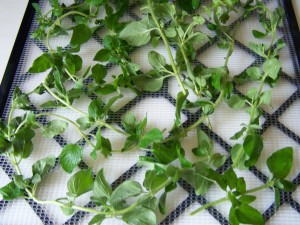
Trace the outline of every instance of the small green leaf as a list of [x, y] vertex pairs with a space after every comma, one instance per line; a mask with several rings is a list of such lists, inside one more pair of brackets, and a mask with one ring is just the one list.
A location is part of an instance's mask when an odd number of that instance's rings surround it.
[[79, 46], [86, 42], [90, 39], [92, 35], [92, 31], [89, 27], [84, 24], [79, 24], [72, 28], [73, 29], [73, 33], [71, 38], [70, 45], [74, 47]]
[[107, 71], [106, 67], [100, 64], [97, 64], [92, 67], [92, 75], [96, 83], [101, 84], [107, 73]]
[[122, 220], [131, 225], [155, 225], [157, 224], [156, 217], [155, 213], [152, 210], [139, 206], [126, 213], [122, 216]]
[[245, 163], [245, 165], [249, 167], [254, 165], [258, 159], [260, 155], [263, 148], [263, 141], [260, 135], [253, 134], [255, 135], [248, 135], [245, 139], [243, 144], [243, 148], [245, 152], [249, 158]]
[[281, 180], [277, 180], [276, 184], [275, 182], [276, 187], [277, 187], [282, 190], [285, 191], [291, 191], [295, 190], [296, 186], [295, 184], [291, 182], [286, 180], [280, 179]]
[[252, 207], [248, 205], [241, 205], [240, 207], [236, 209], [236, 217], [240, 223], [247, 224], [263, 225], [264, 224], [264, 220], [262, 216], [259, 211]]
[[0, 193], [2, 196], [4, 200], [13, 200], [17, 198], [25, 196], [24, 195], [24, 191], [17, 187], [15, 183], [12, 181], [5, 186], [1, 188], [0, 189]]
[[46, 125], [48, 126], [43, 127], [42, 132], [44, 136], [48, 138], [52, 138], [57, 135], [64, 133], [68, 126], [68, 123], [64, 121], [60, 120], [52, 120]]
[[265, 73], [266, 74], [274, 80], [276, 80], [278, 76], [278, 74], [281, 68], [281, 63], [277, 60], [279, 59], [273, 58], [266, 60], [263, 65], [263, 69]]
[[101, 87], [96, 87], [94, 91], [96, 93], [94, 94], [101, 95], [106, 95], [116, 92], [117, 90], [115, 86], [111, 84], [107, 84]]
[[159, 77], [155, 78], [145, 74], [143, 74], [141, 75], [135, 76], [133, 79], [133, 81], [137, 88], [141, 90], [141, 91], [156, 92], [160, 90], [162, 88], [164, 79], [163, 77]]
[[126, 200], [131, 197], [137, 196], [143, 192], [142, 186], [137, 182], [128, 180], [119, 185], [112, 193], [110, 199], [110, 201], [112, 205], [116, 205], [125, 200]]
[[150, 41], [151, 37], [151, 33], [152, 29], [149, 29], [146, 23], [144, 22], [139, 21], [135, 21], [130, 23], [120, 32], [120, 38], [126, 40], [130, 45], [135, 46], [141, 46], [146, 44]]
[[185, 157], [185, 152], [181, 147], [179, 143], [177, 143], [176, 148], [177, 153], [179, 161], [183, 169], [184, 168], [192, 168], [193, 164], [188, 160]]
[[267, 160], [267, 165], [274, 178], [279, 179], [283, 179], [286, 177], [287, 177], [291, 170], [293, 163], [293, 150], [291, 147], [288, 147], [281, 149], [272, 154]]
[[236, 216], [236, 212], [235, 214], [236, 211], [234, 207], [231, 207], [229, 215], [229, 221], [231, 225], [240, 225], [240, 224]]
[[100, 99], [99, 98], [97, 99], [92, 100], [90, 104], [89, 103], [88, 111], [88, 115], [92, 118], [96, 120], [102, 119], [104, 117], [102, 103]]
[[110, 57], [110, 50], [106, 49], [102, 49], [98, 51], [95, 56], [93, 60], [95, 61], [104, 62], [108, 61]]
[[24, 179], [23, 175], [13, 175], [14, 181], [14, 182], [19, 189], [26, 189], [24, 188], [30, 187], [29, 182], [30, 182], [29, 179], [25, 180]]
[[25, 127], [21, 129], [15, 134], [14, 140], [12, 142], [14, 154], [19, 156], [23, 158], [28, 158], [32, 152], [33, 150], [33, 146], [32, 139], [34, 138], [35, 134], [34, 130], [33, 130], [29, 127]]
[[98, 214], [100, 215], [95, 215], [88, 224], [89, 225], [101, 225], [101, 223], [105, 220], [106, 216], [104, 215], [102, 215]]
[[33, 175], [38, 174], [41, 176], [42, 176], [49, 172], [49, 170], [53, 168], [55, 164], [55, 156], [49, 156], [45, 158], [37, 161], [37, 162], [32, 165], [32, 171]]
[[85, 130], [91, 127], [92, 125], [91, 121], [90, 121], [89, 117], [81, 117], [76, 120], [76, 121], [78, 125], [79, 125], [81, 130]]
[[255, 201], [256, 200], [256, 196], [248, 195], [242, 195], [239, 199], [239, 201], [243, 203], [244, 204], [249, 204]]
[[258, 39], [262, 39], [262, 38], [266, 37], [267, 34], [265, 33], [263, 33], [257, 30], [252, 30], [252, 33], [254, 37]]
[[166, 202], [167, 192], [164, 192], [159, 199], [159, 205], [158, 205], [160, 213], [164, 215], [166, 214]]
[[166, 64], [166, 60], [165, 57], [158, 53], [154, 51], [150, 51], [148, 54], [148, 59], [151, 66], [155, 69], [159, 71], [160, 71], [165, 68]]
[[92, 6], [97, 6], [101, 5], [106, 1], [104, 0], [85, 0], [86, 3]]
[[251, 80], [259, 80], [261, 76], [261, 71], [259, 67], [250, 67], [245, 71], [247, 75], [247, 77]]
[[260, 97], [260, 104], [262, 104], [269, 105], [271, 101], [272, 95], [272, 90], [268, 90], [268, 91], [263, 92], [261, 96]]
[[96, 135], [96, 143], [95, 147], [91, 153], [92, 154], [90, 154], [93, 159], [96, 159], [96, 152], [99, 151], [106, 157], [110, 155], [111, 155], [112, 148], [111, 145], [110, 140], [101, 136], [101, 129], [98, 129]]
[[176, 120], [175, 122], [176, 126], [179, 126], [181, 122], [181, 111], [183, 107], [185, 102], [188, 95], [189, 94], [185, 95], [184, 96], [183, 92], [179, 92], [177, 95], [176, 102], [176, 110], [175, 117], [176, 115]]
[[112, 193], [112, 190], [110, 186], [106, 180], [104, 176], [104, 172], [102, 168], [98, 173], [96, 177], [93, 190], [94, 196], [98, 198], [105, 197], [108, 199], [109, 199]]
[[234, 109], [240, 109], [244, 107], [246, 102], [246, 101], [236, 94], [232, 95], [227, 101], [227, 103], [229, 106], [230, 107]]
[[163, 137], [162, 133], [159, 129], [155, 128], [153, 128], [153, 129], [146, 133], [140, 140], [138, 144], [139, 147], [144, 148], [148, 147], [148, 146], [157, 141], [159, 141], [163, 139]]
[[59, 157], [59, 160], [62, 167], [67, 173], [72, 173], [73, 171], [78, 165], [81, 162], [83, 154], [82, 149], [79, 145], [71, 144], [67, 144], [69, 145], [65, 145]]
[[52, 68], [53, 64], [52, 58], [50, 54], [48, 53], [44, 53], [36, 59], [35, 60], [33, 63], [33, 64], [29, 70], [29, 73], [39, 73], [44, 72], [51, 68]]
[[199, 162], [194, 165], [195, 169], [195, 182], [194, 180], [195, 186], [195, 192], [197, 196], [205, 194], [208, 190], [212, 182], [210, 178], [208, 178], [209, 172], [208, 167], [205, 163]]
[[280, 205], [280, 193], [279, 189], [275, 188], [274, 190], [275, 198], [275, 205], [276, 209], [278, 209]]
[[24, 94], [18, 87], [16, 87], [13, 94], [13, 103], [15, 107], [21, 109], [26, 110], [30, 110], [31, 108], [30, 103], [31, 105], [28, 95]]
[[68, 180], [67, 185], [68, 191], [68, 195], [73, 197], [77, 197], [83, 194], [92, 190], [94, 185], [93, 175], [91, 170], [90, 169], [88, 170], [84, 169], [76, 173]]

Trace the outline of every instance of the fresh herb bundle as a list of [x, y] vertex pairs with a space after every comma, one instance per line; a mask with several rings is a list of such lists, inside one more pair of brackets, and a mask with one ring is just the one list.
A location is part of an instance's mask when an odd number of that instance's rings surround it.
[[[264, 85], [275, 86], [280, 74], [281, 66], [278, 56], [279, 52], [285, 45], [280, 38], [275, 44], [275, 32], [282, 22], [283, 12], [281, 8], [271, 11], [259, 0], [242, 3], [238, 0], [225, 1], [215, 0], [202, 7], [199, 0], [179, 1], [171, 2], [167, 0], [147, 0], [141, 1], [117, 0], [112, 3], [106, 0], [75, 0], [73, 5], [58, 4], [58, 0], [49, 0], [52, 9], [43, 14], [37, 4], [33, 5], [37, 12], [39, 27], [31, 36], [45, 42], [48, 50], [36, 59], [29, 70], [30, 74], [49, 72], [44, 81], [27, 94], [16, 88], [14, 92], [10, 113], [6, 123], [0, 122], [0, 153], [7, 156], [16, 169], [13, 181], [1, 188], [0, 192], [5, 200], [20, 198], [31, 199], [40, 204], [53, 204], [59, 206], [65, 214], [70, 215], [79, 210], [95, 214], [89, 224], [99, 224], [107, 218], [114, 217], [119, 218], [129, 224], [157, 224], [155, 211], [166, 214], [166, 204], [168, 193], [176, 189], [178, 180], [186, 182], [193, 187], [196, 195], [204, 195], [212, 184], [216, 184], [226, 193], [226, 197], [209, 203], [190, 213], [193, 215], [207, 208], [227, 201], [231, 203], [229, 218], [231, 224], [265, 224], [261, 213], [250, 204], [257, 199], [253, 194], [266, 188], [274, 189], [275, 203], [279, 205], [280, 191], [292, 191], [296, 186], [286, 179], [293, 165], [293, 151], [290, 146], [276, 151], [267, 159], [267, 166], [272, 175], [264, 185], [248, 190], [244, 177], [237, 177], [235, 170], [248, 168], [255, 165], [263, 149], [263, 139], [259, 132], [261, 128], [259, 120], [263, 113], [262, 106], [270, 105], [271, 91], [264, 91]], [[111, 154], [124, 154], [128, 151], [139, 149], [147, 152], [147, 156], [140, 155], [139, 165], [147, 167], [143, 184], [129, 180], [122, 183], [113, 190], [106, 180], [104, 170], [100, 170], [95, 176], [90, 168], [74, 173], [67, 183], [68, 193], [57, 200], [42, 200], [37, 198], [36, 191], [43, 178], [57, 163], [55, 156], [49, 156], [32, 164], [32, 177], [24, 177], [19, 167], [20, 162], [30, 156], [34, 148], [32, 141], [35, 135], [35, 130], [40, 129], [45, 138], [52, 138], [65, 132], [68, 126], [74, 126], [82, 137], [83, 142], [91, 146], [93, 150], [89, 155], [96, 161], [98, 152], [109, 158]], [[116, 128], [107, 121], [112, 106], [121, 98], [123, 89], [129, 89], [139, 95], [145, 92], [158, 92], [162, 87], [164, 81], [174, 76], [181, 90], [177, 95], [176, 104], [175, 121], [167, 139], [163, 135], [164, 131], [157, 128], [147, 129], [147, 117], [140, 121], [129, 111], [121, 120], [122, 128]], [[259, 39], [271, 36], [270, 45], [249, 43], [249, 47], [264, 60], [262, 67], [250, 66], [246, 71], [232, 79], [229, 75], [228, 62], [235, 46], [235, 36], [240, 24], [235, 22], [233, 28], [226, 25], [232, 12], [243, 9], [243, 17], [248, 17], [255, 9], [258, 13], [264, 32], [253, 30], [254, 37]], [[213, 143], [208, 134], [200, 128], [201, 123], [208, 122], [210, 116], [222, 101], [234, 109], [244, 109], [249, 115], [249, 122], [242, 125], [241, 130], [234, 134], [232, 138], [236, 143], [230, 151], [230, 159], [219, 153], [214, 153]], [[201, 31], [200, 27], [206, 27], [216, 35], [218, 48], [227, 50], [224, 66], [213, 68], [193, 64], [199, 45], [213, 39]], [[82, 45], [92, 38], [104, 26], [110, 33], [103, 38], [103, 46], [94, 57], [95, 64], [82, 72], [83, 59], [78, 55]], [[80, 144], [67, 144], [63, 148], [58, 160], [60, 165], [66, 173], [72, 173], [82, 160], [84, 154]], [[145, 73], [140, 70], [140, 65], [131, 62], [130, 54], [136, 46], [141, 46], [152, 43], [153, 49], [148, 52], [148, 60], [153, 69]], [[197, 160], [194, 164], [185, 157], [185, 150], [181, 144], [191, 130], [197, 130], [198, 146], [192, 150]], [[112, 149], [111, 141], [101, 134], [104, 127], [127, 137], [123, 149]], [[143, 17], [140, 21], [119, 22], [131, 5], [140, 6]], [[186, 126], [182, 123], [181, 111], [191, 108], [198, 108], [200, 116], [194, 124]], [[50, 94], [54, 100], [43, 103], [39, 112], [33, 109], [30, 100], [31, 93], [42, 95], [46, 93]], [[68, 34], [69, 29], [73, 31], [68, 48], [58, 47], [52, 50], [50, 38]], [[47, 110], [60, 107], [70, 109], [82, 116], [75, 121]], [[98, 208], [81, 207], [75, 204], [76, 198], [88, 192], [92, 192], [91, 200]], [[250, 81], [258, 83], [259, 88], [250, 88], [245, 96], [234, 94], [234, 86], [244, 84]], [[120, 67], [122, 72], [110, 82], [106, 82], [107, 70], [104, 63], [110, 63]], [[74, 101], [84, 95], [92, 97], [86, 113], [74, 106]], [[163, 41], [168, 54], [169, 60], [154, 50]], [[232, 165], [223, 174], [216, 169], [221, 167], [226, 161]], [[26, 114], [12, 118], [14, 109], [26, 110]], [[72, 27], [64, 27], [62, 21], [69, 17], [72, 21]], [[40, 120], [48, 116], [56, 118], [45, 125]], [[197, 97], [196, 101], [187, 100], [192, 91]], [[104, 104], [103, 97], [110, 94], [115, 95]], [[105, 17], [99, 15], [102, 8], [105, 12]], [[177, 50], [174, 56], [171, 51], [172, 47]], [[65, 86], [71, 82], [72, 89]], [[87, 129], [93, 130], [88, 134]]]

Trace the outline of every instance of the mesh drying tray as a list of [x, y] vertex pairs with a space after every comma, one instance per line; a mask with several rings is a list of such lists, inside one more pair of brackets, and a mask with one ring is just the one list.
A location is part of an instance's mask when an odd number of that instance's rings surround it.
[[[249, 189], [258, 186], [267, 181], [268, 171], [265, 162], [267, 157], [275, 150], [287, 146], [293, 146], [295, 164], [288, 178], [298, 185], [300, 181], [300, 115], [300, 70], [288, 22], [285, 17], [283, 27], [277, 31], [276, 39], [282, 37], [287, 44], [280, 54], [280, 58], [283, 68], [278, 84], [274, 89], [272, 100], [272, 107], [265, 107], [261, 122], [263, 128], [261, 132], [265, 142], [265, 147], [260, 159], [255, 167], [244, 171], [237, 171], [237, 175], [245, 177]], [[31, 176], [31, 165], [37, 160], [51, 154], [58, 156], [66, 143], [78, 143], [84, 147], [84, 157], [80, 167], [92, 167], [95, 173], [103, 167], [109, 182], [115, 187], [122, 182], [128, 179], [136, 180], [142, 182], [145, 169], [137, 166], [138, 155], [136, 151], [127, 152], [121, 155], [115, 154], [107, 159], [99, 155], [96, 161], [89, 158], [90, 147], [85, 144], [78, 133], [70, 127], [63, 135], [50, 139], [46, 139], [37, 131], [36, 136], [33, 141], [35, 149], [31, 157], [23, 161], [20, 166], [25, 176]], [[108, 122], [120, 127], [120, 117], [130, 110], [140, 119], [147, 115], [149, 123], [148, 128], [156, 127], [169, 130], [172, 126], [174, 120], [176, 95], [180, 90], [174, 78], [167, 79], [159, 93], [144, 93], [140, 97], [127, 90], [123, 90], [124, 97], [118, 101], [114, 108], [115, 113], [110, 113]], [[203, 204], [223, 197], [224, 193], [215, 186], [211, 187], [208, 193], [203, 196], [195, 196], [192, 187], [183, 181], [179, 181], [178, 189], [169, 194], [167, 201], [167, 214], [164, 216], [158, 215], [158, 224], [228, 224], [229, 204], [224, 203], [215, 207], [211, 207], [192, 217], [188, 214]], [[74, 224], [87, 224], [93, 215], [81, 212], [77, 212], [69, 217], [62, 214], [59, 207], [48, 205], [40, 205], [30, 200], [6, 201], [0, 198], [0, 225]], [[23, 32], [24, 47], [18, 50], [21, 54], [15, 73], [11, 86], [5, 86], [8, 90], [2, 119], [7, 120], [13, 91], [17, 85], [25, 92], [29, 92], [33, 87], [41, 83], [45, 77], [46, 73], [31, 75], [26, 72], [32, 63], [46, 48], [44, 43], [30, 39], [30, 33], [38, 26], [34, 16], [32, 21], [25, 18], [25, 23], [30, 24], [29, 34]], [[268, 224], [276, 225], [287, 224], [300, 224], [300, 186], [292, 193], [283, 193], [280, 202], [280, 208], [275, 212], [274, 193], [270, 188], [256, 193], [257, 201], [253, 204], [262, 213]], [[232, 110], [225, 104], [221, 104], [210, 118], [212, 129], [208, 128], [205, 124], [201, 126], [211, 137], [215, 143], [215, 151], [220, 152], [229, 156], [229, 151], [234, 142], [229, 138], [240, 129], [240, 124], [248, 121], [248, 115], [243, 111]], [[230, 23], [242, 22], [236, 37], [236, 46], [229, 62], [230, 76], [238, 75], [251, 65], [259, 66], [263, 63], [262, 59], [247, 47], [249, 41], [255, 41], [251, 32], [254, 28], [259, 30], [260, 25], [255, 12], [246, 20], [240, 19], [241, 13], [233, 14]], [[65, 195], [67, 190], [66, 182], [71, 175], [64, 172], [57, 165], [45, 178], [41, 184], [37, 194], [42, 199], [55, 199]], [[215, 40], [211, 43], [207, 43], [200, 48], [196, 63], [200, 63], [210, 67], [223, 65], [226, 52], [217, 48]], [[83, 45], [79, 54], [84, 60], [83, 70], [93, 63], [94, 54], [100, 49], [105, 30], [101, 29], [90, 41]], [[141, 65], [141, 70], [146, 71], [150, 69], [147, 58], [148, 51], [152, 49], [151, 44], [137, 49], [131, 54], [132, 61]], [[11, 181], [14, 169], [5, 156], [0, 156], [0, 187]], [[105, 129], [102, 133], [111, 140], [114, 148], [118, 149], [122, 147], [125, 138]], [[199, 116], [199, 112], [191, 111], [185, 111], [181, 114], [186, 126], [196, 121]], [[189, 150], [195, 147], [197, 143], [196, 132], [191, 132], [182, 144], [185, 149]], [[122, 19], [126, 21], [140, 19], [139, 8], [133, 5]], [[291, 2], [278, 0], [265, 1], [269, 8], [273, 9], [278, 6], [289, 8]], [[87, 107], [90, 101], [89, 97], [83, 96], [74, 103], [81, 111], [87, 111]], [[31, 100], [38, 114], [37, 106], [49, 99], [47, 95], [39, 96], [32, 93]], [[69, 119], [75, 120], [81, 116], [67, 109], [53, 109], [56, 114], [67, 115]], [[54, 46], [67, 46], [70, 36], [63, 38], [53, 38], [50, 43]], [[82, 205], [93, 206], [89, 199], [89, 194], [85, 194], [78, 199], [77, 204]], [[108, 76], [121, 73], [119, 67], [108, 64]], [[39, 3], [44, 13], [50, 8], [48, 1], [41, 0]], [[167, 57], [165, 46], [161, 43], [155, 50]], [[242, 94], [253, 84], [235, 88], [235, 92]], [[102, 224], [124, 224], [120, 220], [108, 219]], [[224, 172], [230, 165], [230, 159], [219, 169]], [[44, 118], [39, 122], [46, 123], [53, 118]], [[187, 150], [187, 158], [193, 161], [193, 156]], [[23, 111], [15, 111], [14, 116], [23, 114]], [[196, 98], [190, 94], [191, 101]], [[213, 35], [207, 30], [202, 31]], [[107, 97], [102, 100], [107, 101]]]

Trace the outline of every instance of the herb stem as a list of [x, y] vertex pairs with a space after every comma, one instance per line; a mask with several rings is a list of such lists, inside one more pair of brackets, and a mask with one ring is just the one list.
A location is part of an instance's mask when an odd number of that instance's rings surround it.
[[129, 136], [131, 135], [123, 131], [118, 129], [107, 123], [101, 123], [101, 125], [105, 126], [107, 128], [123, 135], [128, 137]]
[[172, 68], [174, 72], [174, 74], [181, 88], [184, 95], [187, 95], [187, 92], [183, 85], [182, 81], [181, 81], [177, 67], [176, 67], [174, 59], [171, 51], [170, 46], [166, 37], [156, 17], [152, 6], [152, 2], [151, 0], [147, 0], [148, 6], [154, 22], [159, 30], [161, 36], [167, 50], [170, 60]]
[[[204, 115], [198, 119], [198, 121], [187, 128], [186, 127], [185, 131], [190, 131], [199, 126], [207, 117], [208, 116]], [[223, 98], [224, 94], [224, 90], [223, 89], [220, 93], [219, 97], [217, 99], [214, 104], [214, 108], [213, 106], [214, 110], [221, 102]]]
[[92, 143], [91, 142], [87, 137], [81, 130], [79, 126], [73, 121], [63, 116], [57, 114], [51, 113], [39, 113], [41, 114], [37, 114], [36, 117], [47, 116], [52, 116], [60, 118], [72, 124], [78, 131], [82, 137], [91, 147], [95, 148], [95, 145]]
[[247, 191], [243, 193], [243, 195], [248, 194], [254, 193], [264, 189], [270, 187], [274, 185], [274, 181], [272, 180], [270, 181], [265, 184], [255, 188], [247, 190]]
[[70, 104], [60, 98], [53, 92], [51, 90], [44, 82], [43, 85], [48, 92], [56, 99], [69, 108], [83, 115], [83, 116], [87, 116], [89, 115], [80, 110], [74, 107]]
[[229, 198], [225, 197], [223, 198], [222, 198], [212, 202], [206, 204], [194, 211], [189, 214], [192, 216], [208, 208], [219, 204], [228, 200], [228, 199]]
[[11, 128], [10, 123], [12, 119], [12, 116], [15, 106], [13, 102], [12, 105], [9, 115], [8, 120], [8, 140], [12, 139], [11, 138]]

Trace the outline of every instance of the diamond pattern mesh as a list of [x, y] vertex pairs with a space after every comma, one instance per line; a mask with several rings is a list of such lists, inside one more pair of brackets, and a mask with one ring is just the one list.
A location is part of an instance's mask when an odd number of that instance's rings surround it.
[[[265, 148], [256, 166], [246, 171], [237, 171], [238, 175], [245, 177], [249, 188], [255, 187], [267, 181], [268, 173], [265, 162], [267, 157], [275, 150], [285, 146], [293, 146], [295, 163], [289, 178], [298, 186], [300, 182], [300, 128], [299, 124], [300, 100], [299, 86], [300, 82], [300, 70], [286, 19], [283, 26], [277, 33], [277, 38], [282, 37], [287, 44], [286, 48], [279, 54], [283, 69], [280, 80], [274, 90], [272, 100], [272, 107], [266, 107], [261, 123], [263, 128], [262, 133], [265, 143]], [[31, 164], [49, 154], [58, 156], [63, 146], [68, 143], [78, 143], [82, 145], [85, 153], [80, 168], [92, 167], [95, 173], [101, 168], [105, 168], [108, 181], [115, 187], [122, 182], [128, 179], [142, 181], [146, 169], [137, 166], [138, 155], [143, 154], [137, 150], [120, 155], [116, 154], [105, 160], [100, 154], [95, 162], [89, 156], [90, 149], [71, 126], [64, 135], [50, 139], [41, 138], [41, 134], [37, 132], [34, 142], [35, 149], [31, 157], [23, 162], [20, 166], [26, 176], [31, 176]], [[175, 104], [175, 98], [179, 88], [175, 80], [171, 78], [164, 82], [163, 88], [157, 93], [144, 93], [140, 97], [127, 90], [123, 92], [124, 97], [118, 101], [109, 117], [108, 122], [114, 126], [119, 126], [121, 116], [130, 110], [139, 118], [143, 118], [147, 114], [149, 123], [148, 128], [156, 127], [169, 130], [174, 120]], [[178, 188], [167, 197], [167, 216], [158, 216], [158, 224], [228, 224], [229, 205], [225, 203], [215, 207], [211, 207], [193, 217], [188, 214], [205, 203], [224, 197], [222, 191], [216, 186], [212, 186], [208, 193], [203, 196], [196, 196], [192, 187], [180, 179]], [[40, 205], [30, 200], [19, 200], [10, 202], [0, 199], [0, 224], [14, 225], [21, 224], [87, 224], [93, 215], [82, 212], [76, 212], [73, 216], [65, 217], [57, 206]], [[274, 194], [270, 188], [256, 194], [258, 198], [254, 205], [263, 215], [268, 224], [300, 224], [300, 186], [292, 193], [282, 193], [279, 210], [275, 211]], [[206, 124], [200, 125], [209, 134], [215, 143], [215, 151], [229, 155], [229, 151], [233, 142], [229, 139], [240, 127], [240, 123], [248, 121], [248, 115], [243, 111], [232, 110], [222, 103], [211, 117], [212, 130]], [[260, 25], [255, 14], [243, 22], [238, 12], [229, 23], [241, 22], [240, 30], [237, 34], [236, 46], [229, 63], [229, 67], [231, 76], [239, 74], [252, 65], [261, 65], [263, 60], [246, 46], [251, 41], [255, 41], [251, 33], [252, 29], [259, 29]], [[30, 91], [33, 86], [42, 82], [46, 74], [29, 75], [27, 71], [34, 59], [47, 49], [43, 43], [29, 39], [30, 34], [37, 26], [37, 22], [33, 19], [13, 83], [4, 113], [3, 119], [8, 117], [13, 90], [17, 85], [25, 92]], [[42, 199], [55, 199], [63, 196], [66, 192], [66, 181], [70, 176], [57, 166], [49, 173], [40, 186], [37, 193], [38, 197]], [[214, 66], [223, 65], [224, 53], [214, 43], [207, 43], [200, 48], [196, 63], [200, 63], [206, 66]], [[80, 55], [84, 61], [83, 71], [89, 64], [95, 64], [92, 60], [95, 54], [101, 47], [102, 37], [108, 32], [104, 28], [87, 43], [83, 45]], [[147, 52], [153, 48], [149, 45], [136, 49], [131, 55], [133, 62], [141, 64], [141, 71], [148, 71]], [[14, 171], [7, 158], [0, 156], [0, 186], [7, 184], [12, 178]], [[189, 152], [197, 144], [195, 132], [190, 132], [182, 144], [187, 151], [187, 158], [193, 162], [193, 156]], [[117, 135], [109, 130], [104, 130], [103, 135], [112, 141], [113, 148], [119, 149], [125, 140], [123, 136]], [[186, 127], [198, 119], [199, 113], [192, 109], [181, 114]], [[140, 16], [137, 6], [133, 6], [121, 20], [125, 21], [138, 20]], [[31, 100], [37, 113], [39, 104], [51, 99], [49, 95], [40, 96], [33, 94]], [[71, 35], [62, 38], [53, 38], [50, 45], [67, 47]], [[75, 102], [75, 106], [86, 112], [89, 101], [88, 97], [84, 96]], [[66, 115], [74, 121], [79, 115], [67, 109], [54, 109], [56, 114]], [[89, 200], [89, 194], [85, 194], [78, 199], [76, 203], [83, 206], [96, 207]], [[109, 77], [120, 72], [120, 68], [107, 64]], [[248, 84], [248, 86], [235, 87], [235, 92], [245, 95], [245, 90], [256, 84]], [[282, 0], [270, 0], [265, 2], [272, 8], [282, 5]], [[41, 0], [39, 4], [45, 13], [49, 7], [47, 1]], [[102, 224], [125, 224], [115, 219], [109, 219]], [[161, 44], [155, 50], [166, 56], [165, 47]], [[230, 165], [230, 159], [219, 169], [224, 172]], [[52, 117], [43, 117], [40, 122], [47, 123]], [[71, 25], [71, 21], [66, 20], [66, 25]], [[13, 116], [23, 113], [18, 110]], [[190, 94], [190, 100], [196, 97]], [[109, 96], [102, 100], [108, 101]]]

